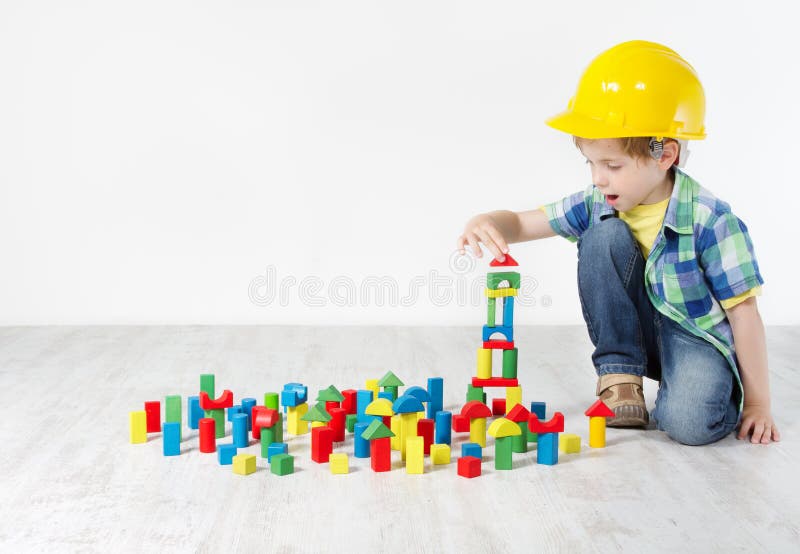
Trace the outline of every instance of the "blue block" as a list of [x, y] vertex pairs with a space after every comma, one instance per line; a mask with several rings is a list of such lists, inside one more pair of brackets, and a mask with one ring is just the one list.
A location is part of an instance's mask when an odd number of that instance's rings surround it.
[[482, 459], [482, 448], [478, 443], [463, 443], [462, 446], [461, 457], [469, 456], [473, 456], [477, 458]]
[[537, 463], [545, 465], [555, 465], [558, 463], [559, 433], [541, 433], [538, 435], [537, 456]]
[[256, 399], [252, 398], [243, 398], [241, 402], [242, 412], [247, 416], [248, 420], [248, 425], [247, 423], [248, 430], [252, 430], [252, 409], [257, 403]]
[[434, 443], [439, 444], [451, 444], [452, 413], [448, 411], [440, 411], [435, 414], [435, 436]]
[[299, 383], [286, 383], [281, 392], [281, 403], [284, 408], [284, 413], [287, 406], [295, 407], [306, 402], [308, 395], [308, 391], [307, 387]]
[[226, 417], [228, 422], [232, 422], [233, 420], [233, 416], [239, 414], [243, 413], [242, 410], [242, 406], [240, 405], [236, 405], [229, 408], [227, 408], [227, 415]]
[[191, 396], [187, 398], [188, 406], [188, 425], [190, 429], [198, 430], [199, 426], [199, 420], [204, 417], [204, 411], [200, 409], [199, 396]]
[[222, 444], [217, 446], [218, 461], [220, 465], [232, 465], [232, 461], [233, 457], [237, 454], [237, 447], [232, 444]]
[[531, 402], [530, 407], [530, 413], [535, 414], [540, 421], [544, 421], [546, 418], [546, 402]]
[[427, 390], [429, 395], [429, 402], [427, 406], [427, 419], [435, 419], [436, 413], [443, 410], [443, 378], [439, 377], [428, 378]]
[[378, 398], [383, 398], [388, 400], [393, 403], [395, 399], [392, 393], [387, 391], [380, 391], [378, 394]]
[[483, 325], [482, 341], [488, 341], [491, 339], [489, 337], [494, 334], [499, 333], [503, 335], [507, 341], [513, 341], [513, 327], [502, 325], [504, 326], [499, 326], [491, 327], [487, 325]]
[[176, 422], [164, 422], [162, 425], [163, 456], [173, 456], [180, 455], [180, 423]]
[[371, 422], [379, 416], [371, 416], [365, 414], [366, 407], [373, 401], [373, 392], [370, 390], [358, 390], [356, 395], [357, 411], [357, 422]]
[[354, 456], [357, 458], [370, 458], [370, 445], [368, 440], [362, 438], [362, 434], [371, 423], [365, 422], [364, 422], [354, 424]]
[[288, 454], [288, 443], [280, 442], [269, 444], [267, 451], [267, 458], [269, 464], [273, 455], [280, 454]]
[[503, 300], [503, 326], [506, 327], [513, 328], [514, 306], [514, 297], [505, 297]]
[[245, 448], [249, 446], [248, 431], [247, 425], [248, 419], [244, 413], [234, 414], [232, 422], [233, 423], [232, 430], [232, 443], [239, 448]]

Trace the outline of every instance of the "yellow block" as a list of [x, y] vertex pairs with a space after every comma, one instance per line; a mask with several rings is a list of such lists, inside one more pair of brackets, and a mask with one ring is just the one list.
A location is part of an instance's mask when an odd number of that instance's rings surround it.
[[430, 448], [430, 456], [431, 460], [434, 465], [445, 465], [451, 463], [451, 449], [449, 445], [445, 444], [432, 444]]
[[606, 425], [606, 417], [590, 417], [589, 428], [589, 446], [593, 448], [601, 448], [605, 447]]
[[512, 288], [505, 288], [492, 290], [486, 287], [485, 292], [486, 297], [491, 298], [508, 297], [512, 297], [517, 296], [518, 289]]
[[492, 377], [492, 349], [478, 348], [477, 377], [481, 379], [488, 379]]
[[299, 435], [305, 434], [309, 432], [308, 422], [301, 419], [308, 411], [308, 403], [304, 403], [297, 406], [287, 408], [287, 430], [288, 434]]
[[239, 454], [233, 457], [233, 472], [242, 475], [248, 475], [254, 473], [256, 470], [256, 459], [255, 455]]
[[470, 421], [470, 441], [478, 444], [482, 447], [486, 446], [486, 418], [476, 418]]
[[129, 413], [130, 444], [146, 443], [147, 441], [146, 411], [135, 411]]
[[410, 413], [400, 414], [400, 431], [399, 446], [402, 460], [406, 460], [407, 442], [409, 438], [417, 437], [417, 429], [418, 413]]
[[513, 409], [516, 404], [522, 404], [522, 389], [520, 385], [515, 387], [506, 387], [506, 413], [508, 413]]
[[389, 416], [395, 415], [392, 408], [392, 402], [384, 398], [379, 398], [374, 400], [366, 407], [365, 411], [366, 415]]
[[329, 462], [330, 470], [332, 474], [349, 474], [349, 468], [348, 455], [344, 453], [333, 453], [329, 455]]
[[379, 388], [379, 384], [378, 386], [379, 379], [367, 379], [365, 385], [365, 389], [373, 391], [373, 400], [378, 398]]
[[395, 434], [390, 439], [390, 446], [391, 450], [400, 451], [400, 415], [395, 415], [391, 417], [390, 424], [390, 430]]
[[406, 470], [407, 474], [424, 474], [424, 437], [416, 436], [406, 438]]
[[496, 438], [502, 438], [512, 436], [521, 435], [521, 429], [518, 424], [506, 418], [502, 417], [492, 422], [488, 429], [488, 434]]
[[327, 424], [327, 423], [319, 421], [314, 421], [312, 422], [311, 423], [311, 428], [326, 426]]
[[563, 433], [559, 435], [559, 448], [561, 452], [569, 454], [574, 453], [580, 453], [581, 442], [580, 437], [575, 434]]

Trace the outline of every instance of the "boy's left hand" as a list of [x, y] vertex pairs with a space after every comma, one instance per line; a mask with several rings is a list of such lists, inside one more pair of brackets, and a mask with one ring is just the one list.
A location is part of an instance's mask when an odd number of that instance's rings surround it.
[[739, 430], [737, 435], [737, 439], [746, 439], [748, 435], [752, 434], [750, 442], [755, 444], [759, 443], [764, 444], [768, 444], [772, 441], [780, 441], [780, 434], [774, 422], [769, 410], [759, 406], [744, 406]]

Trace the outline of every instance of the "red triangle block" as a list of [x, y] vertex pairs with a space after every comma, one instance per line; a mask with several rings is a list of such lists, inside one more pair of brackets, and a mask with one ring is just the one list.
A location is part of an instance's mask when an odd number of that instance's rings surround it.
[[614, 417], [615, 415], [613, 411], [599, 398], [595, 403], [586, 410], [585, 415], [589, 417]]
[[495, 258], [488, 264], [492, 267], [498, 267], [517, 266], [519, 265], [513, 257], [509, 254], [505, 254], [505, 259], [502, 263]]

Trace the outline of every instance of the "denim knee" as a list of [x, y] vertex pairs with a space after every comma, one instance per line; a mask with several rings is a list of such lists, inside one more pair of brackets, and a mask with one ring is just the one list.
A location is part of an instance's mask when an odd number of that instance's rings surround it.
[[736, 409], [731, 406], [726, 413], [722, 413], [717, 409], [711, 410], [700, 407], [682, 413], [674, 410], [661, 410], [658, 406], [654, 417], [658, 429], [662, 430], [673, 440], [682, 444], [692, 446], [699, 446], [716, 442], [731, 433], [735, 429], [736, 421], [730, 421], [735, 415]]

